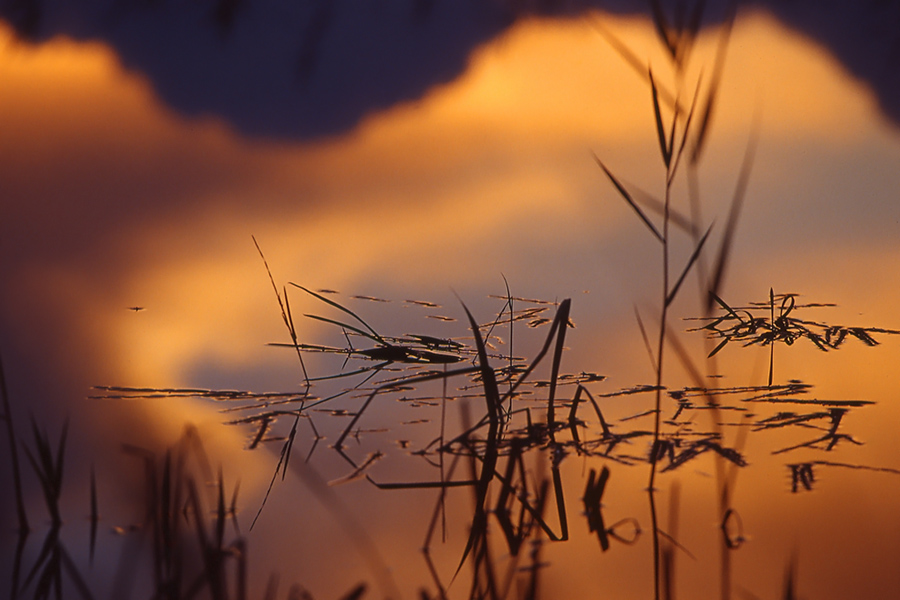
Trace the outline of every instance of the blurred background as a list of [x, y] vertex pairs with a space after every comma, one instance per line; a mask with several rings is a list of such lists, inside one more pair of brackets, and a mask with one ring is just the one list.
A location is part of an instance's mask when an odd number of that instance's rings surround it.
[[[178, 440], [185, 423], [193, 423], [230, 481], [241, 480], [243, 520], [249, 526], [276, 463], [274, 452], [245, 450], [247, 431], [225, 426], [217, 405], [197, 399], [105, 400], [90, 398], [98, 385], [300, 391], [303, 378], [295, 355], [266, 343], [289, 341], [265, 267], [250, 236], [259, 242], [277, 283], [340, 291], [334, 297], [384, 332], [466, 336], [460, 297], [483, 322], [499, 312], [507, 280], [514, 296], [574, 301], [565, 369], [607, 374], [598, 394], [654, 380], [633, 310], [652, 324], [660, 292], [660, 253], [651, 235], [597, 166], [595, 154], [622, 180], [660, 198], [665, 184], [648, 83], [609, 41], [612, 33], [672, 91], [677, 85], [648, 4], [637, 2], [396, 2], [102, 1], [7, 0], [0, 7], [0, 347], [16, 427], [27, 444], [31, 417], [55, 439], [68, 419], [67, 489], [74, 540], [88, 511], [87, 473], [93, 464], [110, 514], [100, 536], [115, 526], [114, 509], [139, 485], [133, 459], [118, 452], [123, 440], [157, 450]], [[711, 128], [698, 172], [705, 224], [715, 222], [710, 244], [719, 245], [749, 139], [759, 140], [721, 296], [735, 304], [767, 300], [769, 289], [835, 305], [810, 317], [846, 325], [900, 329], [896, 308], [900, 281], [900, 7], [890, 2], [828, 2], [740, 2], [724, 55], [718, 49], [731, 6], [707, 1], [683, 88], [713, 79], [717, 55], [725, 56]], [[750, 598], [780, 594], [787, 562], [797, 556], [798, 589], [810, 598], [893, 598], [900, 589], [896, 475], [835, 469], [810, 494], [792, 494], [784, 459], [751, 444], [746, 449], [751, 465], [735, 494], [750, 541], [735, 555], [734, 593]], [[359, 580], [378, 581], [366, 551], [302, 477], [287, 477], [249, 538], [256, 591], [273, 571], [327, 599]], [[896, 469], [897, 340], [887, 337], [880, 347], [851, 346], [830, 354], [803, 343], [776, 353], [776, 379], [813, 382], [820, 397], [873, 399], [877, 404], [852, 415], [851, 434], [865, 445], [844, 447], [846, 462]], [[418, 554], [434, 497], [424, 492], [375, 493], [362, 481], [330, 488], [377, 548], [406, 598], [429, 580]], [[651, 595], [649, 539], [603, 556], [585, 530], [581, 542], [553, 548], [546, 590], [604, 589], [615, 598]], [[711, 597], [708, 564], [718, 524], [703, 516], [714, 503], [706, 471], [682, 473], [683, 531], [696, 560], [683, 559], [682, 589]], [[429, 440], [431, 433], [397, 423], [418, 418], [402, 406], [376, 406], [366, 415], [392, 431], [364, 440], [357, 452], [391, 451], [376, 467], [388, 478], [402, 478], [405, 456], [396, 439]], [[645, 470], [614, 469], [608, 510], [646, 522]], [[769, 354], [765, 350], [728, 348], [720, 356], [731, 385], [764, 384]], [[323, 417], [318, 424], [326, 438], [309, 463], [310, 477], [334, 480], [348, 467], [326, 448], [347, 422]], [[328, 325], [298, 318], [299, 337], [310, 343], [342, 344]], [[700, 314], [692, 279], [675, 307], [673, 321]], [[619, 418], [651, 408], [645, 398], [611, 402], [609, 412]], [[291, 289], [294, 314], [324, 311], [315, 299]], [[583, 487], [585, 464], [571, 460], [573, 507]], [[446, 551], [451, 573], [465, 539], [463, 531]], [[673, 246], [680, 266], [693, 248], [684, 235]], [[660, 3], [673, 24], [693, 9]], [[687, 214], [685, 185], [678, 182], [674, 206]], [[2, 512], [14, 529], [12, 497], [2, 495]], [[15, 535], [3, 535], [3, 559], [11, 558]], [[313, 442], [302, 431], [297, 456], [305, 456]], [[429, 509], [413, 519], [407, 507], [419, 504]], [[355, 294], [391, 300], [384, 304], [353, 298]], [[685, 334], [686, 342], [703, 351], [695, 334]], [[91, 577], [105, 581], [97, 563]]]

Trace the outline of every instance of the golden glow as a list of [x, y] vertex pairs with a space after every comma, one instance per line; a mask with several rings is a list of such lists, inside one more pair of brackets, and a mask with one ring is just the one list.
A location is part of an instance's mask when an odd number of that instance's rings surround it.
[[[277, 281], [401, 299], [409, 296], [498, 293], [505, 274], [516, 293], [554, 298], [577, 294], [578, 326], [570, 342], [581, 351], [569, 365], [615, 376], [605, 391], [648, 380], [651, 374], [631, 310], [636, 303], [651, 323], [658, 290], [658, 247], [598, 170], [590, 153], [596, 152], [625, 178], [658, 195], [663, 177], [647, 86], [596, 33], [596, 19], [650, 62], [663, 80], [669, 77], [650, 22], [597, 15], [567, 22], [525, 20], [476, 52], [466, 73], [415, 101], [369, 116], [353, 131], [315, 142], [277, 143], [242, 138], [220, 121], [191, 121], [162, 106], [146, 80], [126, 72], [106, 46], [59, 40], [37, 47], [7, 44], [0, 58], [1, 180], [15, 182], [21, 200], [4, 212], [10, 228], [35, 232], [11, 273], [3, 308], [22, 317], [20, 337], [53, 340], [46, 354], [55, 371], [74, 381], [160, 387], [191, 385], [202, 367], [232, 383], [274, 359], [266, 343], [286, 338], [268, 277], [250, 237], [258, 239]], [[735, 303], [764, 299], [769, 287], [842, 304], [833, 314], [839, 323], [900, 328], [896, 316], [898, 245], [889, 225], [896, 215], [898, 136], [876, 113], [870, 92], [854, 82], [827, 53], [758, 12], [741, 17], [733, 33], [703, 178], [707, 217], [716, 216], [719, 235], [755, 110], [762, 107], [761, 144], [725, 291]], [[858, 393], [886, 404], [897, 387], [897, 340], [888, 338], [880, 348], [852, 348], [826, 357], [809, 348], [778, 349], [778, 373], [819, 383], [826, 396], [853, 397]], [[601, 556], [594, 540], [581, 530], [578, 544], [551, 549], [553, 563], [578, 567], [547, 576], [548, 586], [594, 585], [623, 596], [647, 593], [647, 580], [629, 576], [629, 567], [650, 568], [646, 543]], [[780, 533], [778, 551], [785, 551], [785, 519], [818, 540], [823, 536], [771, 479], [785, 475], [762, 448], [752, 448], [766, 465], [741, 477], [738, 491], [745, 521], [760, 541]], [[685, 476], [684, 507], [685, 538], [708, 566], [718, 526], [710, 521], [709, 463]], [[900, 467], [889, 442], [898, 408], [882, 405], [859, 418], [872, 442], [861, 454], [879, 466]], [[647, 518], [643, 495], [636, 509], [632, 492], [646, 485], [645, 471], [619, 469], [608, 502], [612, 516]], [[218, 423], [214, 408], [172, 401], [141, 425], [173, 431], [185, 420]], [[738, 584], [754, 590], [754, 573], [774, 573], [779, 582], [787, 555], [768, 556], [769, 541], [749, 543]], [[856, 171], [839, 174], [847, 192], [831, 187], [821, 164], [857, 157], [860, 146], [871, 150], [872, 168], [862, 188]], [[757, 382], [767, 357], [727, 350], [737, 372], [729, 383]], [[869, 201], [845, 220], [864, 215], [857, 230], [844, 230], [828, 216], [865, 192]], [[379, 521], [371, 528], [387, 535], [387, 547], [419, 548], [422, 532], [397, 531]], [[719, 33], [702, 34], [690, 75], [709, 68]], [[847, 476], [835, 475], [827, 485], [834, 506], [852, 509]], [[229, 429], [220, 442], [230, 460], [241, 461], [241, 433]], [[296, 543], [283, 537], [266, 550], [280, 566]], [[707, 589], [702, 570], [681, 558], [691, 589]], [[321, 330], [305, 319], [299, 299], [295, 317], [303, 340]], [[388, 516], [401, 517], [408, 506], [396, 498], [378, 500]], [[572, 498], [579, 498], [583, 465], [571, 457]], [[307, 516], [305, 507], [290, 525], [299, 529], [307, 517], [318, 532], [333, 522]], [[316, 547], [317, 565], [346, 551]], [[258, 493], [268, 472], [256, 470], [248, 493]], [[866, 498], [880, 516], [888, 509], [874, 496]], [[826, 518], [826, 507], [816, 505], [816, 518]], [[457, 552], [444, 561], [452, 572]], [[623, 401], [615, 410], [636, 413]]]

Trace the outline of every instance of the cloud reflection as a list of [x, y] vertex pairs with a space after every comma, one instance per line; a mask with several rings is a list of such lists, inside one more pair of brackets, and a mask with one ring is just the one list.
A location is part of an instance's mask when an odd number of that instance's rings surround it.
[[[502, 273], [521, 296], [554, 298], [574, 295], [573, 365], [614, 374], [612, 385], [623, 387], [650, 377], [633, 319], [632, 302], [644, 308], [657, 297], [656, 254], [645, 232], [599, 174], [589, 153], [596, 151], [626, 178], [658, 194], [660, 182], [649, 98], [643, 84], [593, 32], [589, 21], [553, 22], [530, 20], [474, 54], [463, 76], [424, 95], [420, 100], [367, 116], [356, 128], [318, 142], [288, 143], [245, 139], [221, 119], [188, 119], [165, 108], [147, 81], [126, 71], [108, 47], [58, 39], [42, 47], [7, 46], [0, 67], [11, 88], [1, 97], [0, 178], [4, 183], [2, 330], [14, 397], [28, 399], [35, 413], [110, 414], [96, 425], [97, 445], [160, 426], [171, 432], [185, 419], [222, 420], [208, 405], [157, 404], [128, 415], [129, 408], [87, 408], [82, 399], [93, 384], [263, 386], [274, 388], [298, 384], [297, 366], [264, 343], [285, 339], [269, 283], [250, 236], [259, 238], [277, 280], [399, 300], [410, 297], [437, 301], [459, 317], [451, 287], [484, 316], [492, 313], [483, 295], [502, 291]], [[738, 22], [703, 178], [709, 214], [718, 214], [730, 197], [754, 109], [763, 97], [762, 142], [726, 291], [740, 300], [759, 299], [771, 287], [845, 305], [848, 320], [863, 306], [867, 324], [894, 327], [896, 244], [897, 135], [874, 111], [871, 95], [848, 79], [835, 64], [762, 15]], [[838, 376], [811, 353], [779, 354], [783, 371], [831, 383]], [[649, 23], [632, 18], [609, 23], [621, 36], [661, 63]], [[399, 545], [418, 547], [379, 518], [403, 502], [383, 498], [355, 510]], [[781, 499], [761, 477], [748, 479], [747, 504], [759, 520]], [[866, 394], [882, 400], [894, 384], [885, 359], [865, 383]], [[230, 431], [221, 456], [241, 457], [242, 435]], [[400, 334], [407, 325], [392, 304], [381, 321]], [[605, 574], [612, 579], [636, 558], [622, 551]], [[603, 581], [644, 594], [646, 581]], [[703, 57], [715, 46], [714, 32], [699, 41]], [[643, 476], [615, 473], [618, 480], [643, 486]], [[303, 320], [301, 332], [314, 338], [322, 330]], [[586, 561], [561, 549], [558, 560]], [[689, 518], [702, 521], [703, 499]], [[759, 551], [753, 558], [770, 567], [773, 561]], [[578, 575], [587, 581], [593, 572], [585, 566]]]

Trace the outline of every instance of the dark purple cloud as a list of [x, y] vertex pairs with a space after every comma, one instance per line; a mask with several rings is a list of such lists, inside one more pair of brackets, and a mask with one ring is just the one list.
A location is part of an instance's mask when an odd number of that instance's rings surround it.
[[[421, 97], [435, 85], [451, 81], [462, 72], [473, 49], [495, 37], [522, 15], [535, 13], [575, 15], [591, 7], [621, 13], [649, 13], [650, 2], [556, 1], [420, 0], [357, 2], [349, 0], [314, 0], [303, 2], [277, 2], [273, 0], [209, 0], [190, 2], [179, 0], [8, 0], [0, 6], [0, 13], [22, 36], [39, 41], [61, 33], [80, 39], [99, 39], [113, 45], [127, 67], [148, 76], [162, 99], [185, 115], [213, 115], [224, 119], [243, 134], [286, 139], [307, 139], [346, 131], [372, 112]], [[826, 8], [819, 2], [753, 2], [741, 6], [761, 6], [777, 14], [782, 20], [828, 47], [856, 76], [867, 81], [878, 94], [884, 112], [900, 119], [900, 5], [893, 2], [831, 0]], [[726, 11], [727, 1], [706, 1], [707, 20], [720, 20]]]

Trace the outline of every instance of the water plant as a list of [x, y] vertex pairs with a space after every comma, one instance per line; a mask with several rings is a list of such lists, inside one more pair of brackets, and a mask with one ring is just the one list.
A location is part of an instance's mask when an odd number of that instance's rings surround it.
[[[597, 29], [648, 84], [647, 105], [657, 138], [664, 197], [655, 201], [634, 193], [605, 157], [594, 156], [601, 176], [643, 224], [660, 253], [661, 275], [656, 331], [649, 332], [639, 311], [636, 317], [655, 370], [653, 381], [610, 391], [599, 372], [567, 372], [564, 364], [572, 323], [570, 298], [552, 302], [515, 296], [504, 279], [505, 293], [491, 296], [498, 308], [486, 319], [461, 300], [456, 310], [464, 327], [453, 336], [379, 331], [351, 301], [374, 302], [381, 298], [343, 295], [294, 282], [279, 286], [259, 243], [253, 239], [276, 299], [288, 340], [271, 343], [295, 354], [300, 368], [297, 388], [285, 392], [100, 386], [96, 395], [106, 398], [202, 398], [221, 403], [224, 422], [246, 429], [248, 450], [274, 446], [279, 457], [266, 494], [249, 528], [259, 519], [280, 478], [285, 478], [307, 425], [312, 443], [303, 461], [309, 463], [319, 448], [321, 420], [346, 419], [330, 448], [346, 463], [346, 472], [326, 483], [310, 476], [303, 480], [323, 503], [334, 503], [334, 487], [358, 480], [381, 490], [435, 490], [434, 506], [422, 545], [428, 583], [420, 590], [420, 598], [536, 598], [540, 595], [548, 545], [567, 541], [577, 525], [595, 537], [602, 554], [650, 539], [653, 598], [675, 598], [677, 589], [676, 557], [691, 553], [679, 536], [680, 483], [672, 480], [664, 490], [663, 474], [681, 472], [708, 456], [714, 459], [719, 554], [718, 597], [731, 598], [734, 553], [746, 542], [742, 516], [732, 497], [737, 473], [750, 463], [745, 449], [748, 436], [789, 430], [800, 440], [773, 451], [784, 456], [803, 448], [827, 452], [860, 443], [845, 427], [847, 413], [871, 401], [811, 398], [812, 385], [793, 380], [775, 381], [774, 346], [806, 339], [822, 351], [838, 350], [852, 337], [870, 347], [895, 329], [836, 325], [798, 315], [827, 305], [797, 302], [798, 295], [769, 292], [767, 301], [739, 305], [726, 301], [723, 284], [757, 145], [751, 135], [722, 232], [703, 219], [697, 170], [710, 130], [734, 12], [726, 17], [710, 81], [687, 86], [686, 65], [703, 19], [703, 3], [697, 3], [688, 18], [673, 25], [655, 1], [653, 20], [676, 74], [671, 90], [600, 22]], [[195, 433], [189, 431], [178, 446], [161, 457], [132, 446], [125, 449], [142, 464], [146, 491], [140, 529], [148, 542], [155, 597], [246, 597], [248, 538], [237, 525], [237, 488], [228, 503], [223, 472], [214, 476]], [[386, 453], [364, 442], [380, 432], [366, 427], [378, 402], [386, 398], [398, 399], [409, 412], [428, 406], [441, 414], [428, 442], [407, 449], [432, 469], [433, 477], [396, 480], [375, 473]], [[765, 385], [711, 385], [709, 376], [720, 372], [716, 361], [728, 345], [770, 346], [768, 380]], [[35, 424], [33, 448], [25, 453], [41, 486], [56, 532], [61, 521], [59, 506], [66, 429], [55, 448]], [[13, 599], [34, 581], [38, 598], [60, 589], [64, 572], [83, 598], [91, 594], [55, 535], [23, 584], [13, 583]], [[437, 538], [445, 532], [450, 490], [467, 488], [472, 509], [462, 526], [467, 532], [450, 569], [433, 559]], [[605, 506], [602, 500], [626, 468], [646, 469], [649, 524], [621, 506]], [[833, 460], [796, 460], [786, 464], [793, 494], [812, 489], [822, 468], [894, 470]], [[673, 326], [675, 299], [683, 297], [694, 275], [700, 292], [697, 326], [681, 333]], [[302, 317], [327, 329], [329, 341], [303, 340], [292, 312], [302, 301], [317, 307]], [[581, 497], [573, 504], [562, 466], [576, 455], [586, 461]], [[4, 386], [3, 401], [12, 445], [20, 529], [28, 531], [9, 403]], [[612, 420], [604, 403], [616, 397], [635, 397], [641, 408], [625, 418]], [[706, 355], [694, 358], [680, 339], [691, 332], [709, 337]], [[310, 356], [334, 358], [338, 367], [321, 375], [310, 368]], [[785, 569], [784, 596], [795, 597], [796, 575], [793, 561]], [[91, 501], [93, 554], [98, 502], [92, 474]], [[369, 595], [369, 585], [360, 582], [343, 595], [349, 599]], [[675, 359], [688, 374], [688, 385], [669, 375]], [[205, 499], [197, 480], [216, 481], [214, 495]], [[683, 176], [687, 183], [687, 199], [676, 198], [676, 181]], [[676, 252], [678, 234], [691, 240], [686, 254]], [[264, 598], [277, 597], [277, 579], [271, 579]], [[312, 598], [310, 593], [295, 586], [289, 598]], [[340, 517], [349, 529], [362, 529], [346, 513]], [[200, 570], [188, 572], [189, 557], [199, 557]], [[443, 308], [430, 301], [409, 301], [430, 309]], [[456, 428], [449, 411], [460, 405]], [[390, 582], [380, 586], [387, 597], [393, 594]]]

